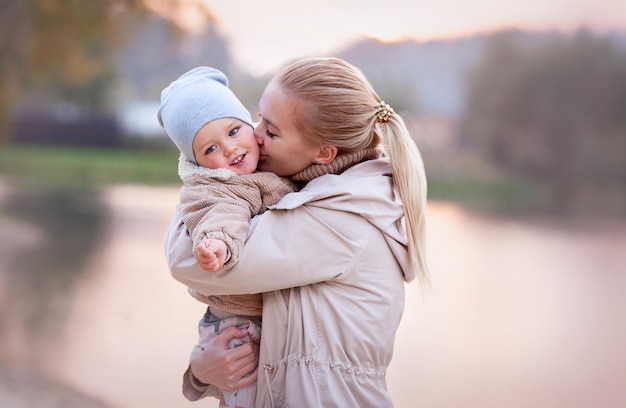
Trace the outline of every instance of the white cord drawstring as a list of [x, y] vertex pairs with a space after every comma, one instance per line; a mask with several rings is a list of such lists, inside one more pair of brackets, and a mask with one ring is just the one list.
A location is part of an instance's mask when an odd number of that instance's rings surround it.
[[269, 396], [270, 402], [270, 407], [274, 408], [274, 402], [270, 384], [269, 373], [270, 373], [275, 369], [269, 364], [265, 364], [263, 368], [264, 368], [264, 374], [266, 382], [267, 392]]

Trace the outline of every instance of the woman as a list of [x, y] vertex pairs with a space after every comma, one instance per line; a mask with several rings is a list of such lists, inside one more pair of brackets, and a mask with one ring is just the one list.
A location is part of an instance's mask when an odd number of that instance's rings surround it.
[[[267, 212], [254, 218], [238, 264], [232, 269], [215, 274], [206, 274], [197, 265], [191, 253], [191, 242], [177, 211], [166, 238], [166, 253], [173, 277], [204, 295], [263, 293], [263, 327], [259, 358], [257, 407], [303, 406], [388, 407], [393, 405], [385, 383], [386, 370], [392, 358], [395, 335], [404, 308], [404, 284], [419, 276], [423, 286], [428, 283], [424, 248], [424, 213], [426, 202], [426, 179], [421, 157], [400, 116], [381, 100], [361, 73], [353, 66], [337, 58], [309, 58], [291, 64], [278, 73], [266, 87], [260, 102], [260, 121], [255, 130], [261, 153], [259, 169], [289, 177], [303, 186], [299, 192], [288, 194]], [[234, 328], [192, 361], [186, 379], [201, 394], [207, 391], [202, 384], [221, 380], [210, 374], [218, 372], [229, 380], [231, 386], [253, 381], [254, 377], [240, 378], [255, 363], [250, 347], [227, 356], [222, 348], [228, 337], [239, 336]]]

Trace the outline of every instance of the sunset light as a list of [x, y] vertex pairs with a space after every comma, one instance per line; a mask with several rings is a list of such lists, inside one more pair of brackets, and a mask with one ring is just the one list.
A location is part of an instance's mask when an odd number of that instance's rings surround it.
[[480, 32], [490, 32], [504, 28], [520, 28], [534, 30], [557, 30], [570, 31], [582, 28], [604, 31], [626, 28], [626, 13], [615, 12], [623, 8], [618, 0], [581, 1], [561, 0], [514, 2], [503, 0], [445, 0], [436, 2], [393, 0], [382, 2], [371, 0], [346, 0], [334, 1], [326, 0], [309, 3], [298, 3], [286, 0], [273, 0], [260, 2], [205, 0], [206, 4], [217, 20], [218, 30], [228, 39], [236, 61], [241, 68], [256, 73], [263, 73], [291, 59], [301, 56], [328, 53], [339, 50], [363, 36], [388, 41], [411, 38], [422, 41], [471, 35]]

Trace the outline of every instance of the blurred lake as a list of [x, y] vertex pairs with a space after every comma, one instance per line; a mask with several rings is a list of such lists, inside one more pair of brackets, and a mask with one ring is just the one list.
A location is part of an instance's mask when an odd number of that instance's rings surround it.
[[[520, 220], [477, 215], [449, 202], [430, 202], [428, 216], [428, 243], [433, 291], [421, 298], [417, 283], [408, 285], [406, 310], [397, 336], [395, 356], [388, 374], [388, 386], [398, 408], [548, 407], [553, 408], [626, 407], [626, 296], [626, 219], [568, 220], [549, 219]], [[110, 408], [218, 407], [215, 399], [193, 404], [182, 398], [180, 379], [196, 337], [196, 324], [204, 308], [187, 294], [186, 289], [170, 277], [163, 255], [163, 237], [177, 201], [177, 187], [116, 186], [96, 191], [68, 191], [27, 187], [4, 182], [0, 184], [0, 363], [6, 372], [25, 370], [97, 399]], [[12, 392], [10, 386], [0, 386], [0, 393]]]

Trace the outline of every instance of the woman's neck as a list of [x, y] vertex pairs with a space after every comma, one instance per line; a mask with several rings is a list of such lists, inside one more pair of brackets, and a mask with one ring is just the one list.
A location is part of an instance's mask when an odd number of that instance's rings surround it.
[[349, 168], [363, 161], [378, 158], [382, 156], [382, 150], [377, 147], [373, 147], [358, 151], [339, 155], [329, 164], [314, 164], [297, 173], [290, 177], [293, 181], [305, 183], [326, 174], [340, 174]]

